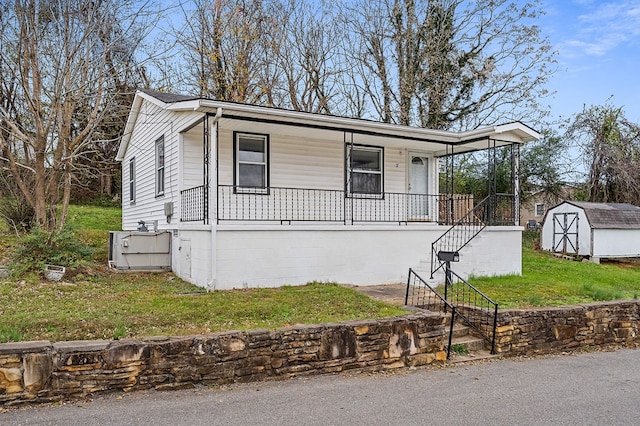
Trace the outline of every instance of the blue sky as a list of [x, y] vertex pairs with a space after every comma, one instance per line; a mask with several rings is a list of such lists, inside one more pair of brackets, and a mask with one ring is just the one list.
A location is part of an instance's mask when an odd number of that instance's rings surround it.
[[557, 92], [550, 101], [552, 117], [568, 117], [581, 111], [584, 105], [588, 106], [605, 104], [611, 95], [613, 105], [624, 107], [627, 119], [640, 124], [640, 0], [603, 1], [599, 0], [572, 0], [564, 1], [542, 0], [543, 8], [546, 12], [539, 23], [544, 34], [548, 36], [553, 46], [558, 52], [558, 70], [550, 81], [549, 90]]

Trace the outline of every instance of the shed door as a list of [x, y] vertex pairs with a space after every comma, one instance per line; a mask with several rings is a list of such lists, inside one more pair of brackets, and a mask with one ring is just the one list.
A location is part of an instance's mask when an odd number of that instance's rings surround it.
[[572, 212], [570, 213], [553, 213], [553, 252], [558, 252], [574, 254], [578, 254], [578, 212]]
[[409, 175], [409, 220], [425, 220], [429, 218], [428, 187], [428, 158], [419, 154], [410, 154]]

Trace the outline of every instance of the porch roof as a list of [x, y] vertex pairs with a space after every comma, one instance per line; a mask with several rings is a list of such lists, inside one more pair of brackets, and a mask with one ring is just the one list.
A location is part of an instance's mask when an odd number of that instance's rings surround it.
[[183, 95], [171, 94], [148, 90], [137, 92], [116, 159], [123, 160], [142, 101], [146, 100], [170, 111], [199, 111], [205, 114], [218, 114], [218, 117], [249, 121], [280, 124], [319, 129], [323, 129], [394, 138], [398, 140], [419, 142], [421, 147], [432, 152], [437, 156], [486, 149], [490, 140], [492, 145], [499, 146], [536, 140], [542, 137], [539, 133], [521, 122], [514, 122], [506, 124], [489, 126], [462, 132], [455, 132], [423, 128], [380, 122], [358, 118], [352, 118], [288, 110], [279, 108], [244, 104]]

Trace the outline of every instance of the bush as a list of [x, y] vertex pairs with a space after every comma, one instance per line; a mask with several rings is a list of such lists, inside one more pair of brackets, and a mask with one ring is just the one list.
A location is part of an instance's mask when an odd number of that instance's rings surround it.
[[64, 266], [68, 268], [78, 267], [92, 258], [93, 248], [81, 243], [69, 229], [48, 231], [36, 227], [19, 239], [14, 249], [11, 269], [13, 274], [19, 275], [28, 272], [39, 272], [43, 270], [46, 264], [52, 264]]
[[18, 233], [26, 232], [31, 229], [35, 216], [34, 210], [24, 199], [17, 197], [0, 197], [0, 216], [11, 229]]

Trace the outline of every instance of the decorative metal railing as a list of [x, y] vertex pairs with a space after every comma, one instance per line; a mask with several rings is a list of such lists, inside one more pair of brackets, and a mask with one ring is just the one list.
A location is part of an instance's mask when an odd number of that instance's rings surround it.
[[274, 187], [266, 188], [242, 188], [229, 185], [219, 185], [218, 190], [217, 215], [218, 221], [262, 221], [286, 223], [295, 222], [341, 222], [345, 224], [360, 222], [383, 222], [403, 224], [408, 222], [429, 221], [437, 221], [442, 197], [438, 195], [397, 193], [387, 192], [378, 195], [358, 194], [347, 194], [341, 190], [311, 189]]
[[[218, 221], [246, 221], [287, 223], [298, 222], [324, 222], [345, 224], [375, 222], [405, 224], [409, 222], [436, 222], [440, 224], [453, 224], [465, 219], [465, 215], [473, 204], [473, 196], [460, 194], [451, 195], [415, 194], [387, 192], [377, 195], [347, 194], [342, 190], [279, 187], [261, 188], [239, 187], [231, 185], [218, 185], [217, 190], [216, 210], [215, 215]], [[205, 186], [201, 185], [181, 191], [181, 204], [180, 219], [184, 222], [203, 221], [207, 216], [205, 204], [207, 195]]]
[[[410, 305], [435, 312], [451, 313], [451, 330], [456, 317], [484, 338], [491, 347], [491, 354], [495, 353], [495, 344], [498, 304], [484, 294], [453, 271], [449, 271], [454, 279], [448, 284], [434, 288], [427, 281], [423, 279], [413, 270], [409, 268], [409, 274], [405, 299], [405, 305]], [[450, 331], [448, 349], [451, 345], [452, 330]]]
[[474, 207], [463, 216], [456, 221], [448, 230], [432, 243], [431, 254], [431, 278], [433, 278], [435, 272], [442, 268], [445, 263], [438, 261], [438, 253], [442, 251], [447, 252], [459, 252], [487, 226], [502, 226], [515, 224], [515, 210], [514, 206], [515, 198], [513, 194], [495, 194], [484, 198]]
[[405, 305], [409, 305], [414, 306], [434, 312], [439, 312], [445, 314], [450, 314], [449, 321], [449, 329], [447, 341], [445, 348], [447, 351], [447, 359], [449, 359], [451, 350], [453, 334], [453, 329], [456, 313], [456, 307], [450, 303], [424, 280], [412, 269], [409, 269], [405, 299]]
[[498, 304], [464, 279], [453, 271], [449, 270], [452, 278], [449, 283], [444, 285], [444, 299], [456, 308], [455, 313], [464, 323], [473, 329], [485, 339], [490, 345], [492, 354], [495, 353], [495, 339], [497, 319]]
[[294, 188], [257, 188], [241, 187], [218, 185], [217, 216], [219, 221], [231, 220], [236, 221], [301, 222], [313, 221], [318, 222], [341, 222], [345, 221], [343, 191]]
[[206, 187], [203, 185], [180, 191], [181, 201], [180, 220], [183, 222], [204, 221], [206, 217], [205, 207]]

